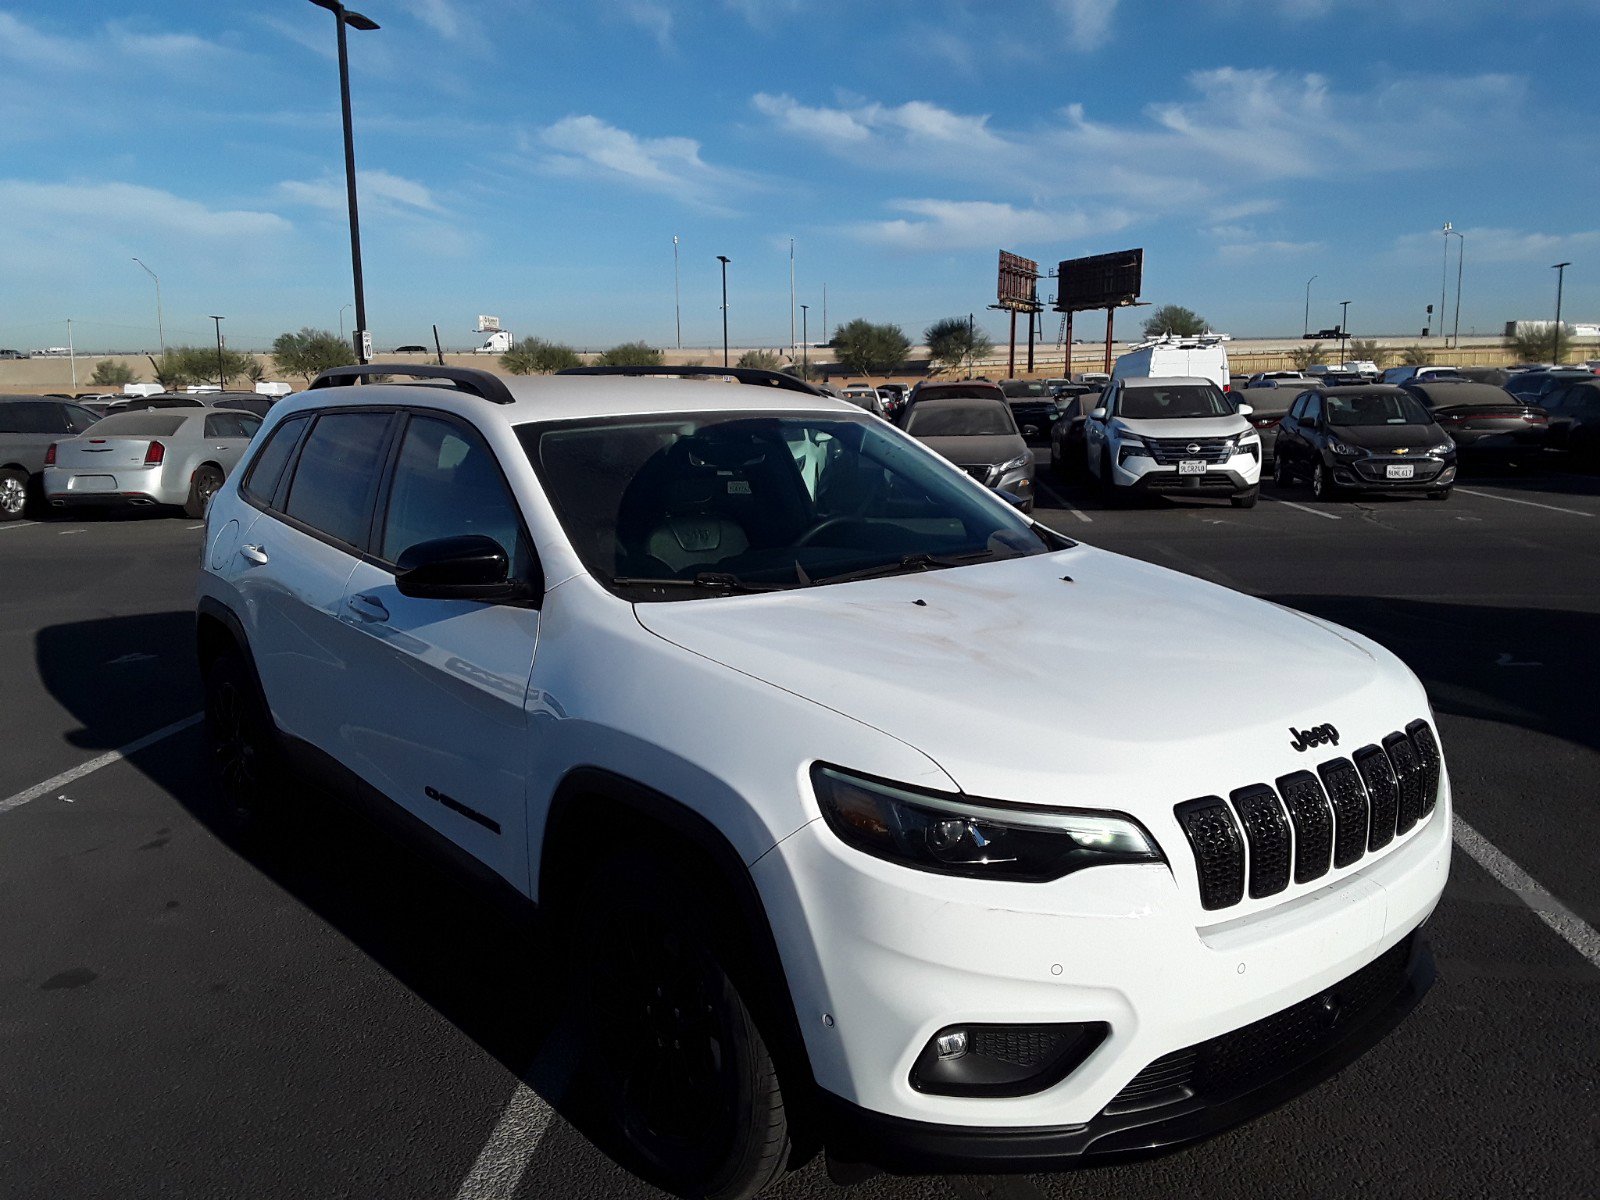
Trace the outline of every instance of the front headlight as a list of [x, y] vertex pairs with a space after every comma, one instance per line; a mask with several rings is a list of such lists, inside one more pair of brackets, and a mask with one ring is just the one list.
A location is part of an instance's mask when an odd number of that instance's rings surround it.
[[1151, 451], [1142, 437], [1124, 430], [1113, 431], [1117, 439], [1119, 452], [1122, 458], [1137, 456], [1152, 457]]
[[1031, 462], [1031, 454], [1024, 454], [998, 466], [998, 474], [1002, 474], [1025, 467]]
[[818, 764], [812, 768], [812, 780], [825, 821], [841, 840], [864, 853], [904, 866], [931, 872], [1010, 881], [1047, 882], [1087, 867], [1123, 863], [1164, 862], [1156, 842], [1132, 818], [1103, 812], [1012, 807], [908, 789]]
[[1353, 458], [1362, 456], [1365, 451], [1336, 440], [1331, 440], [1328, 444], [1328, 448], [1333, 454]]
[[1455, 444], [1451, 441], [1447, 440], [1440, 444], [1429, 448], [1426, 453], [1430, 455], [1444, 455], [1450, 453], [1455, 449]]
[[1246, 454], [1259, 458], [1261, 446], [1259, 436], [1253, 429], [1234, 436], [1228, 448], [1229, 455]]

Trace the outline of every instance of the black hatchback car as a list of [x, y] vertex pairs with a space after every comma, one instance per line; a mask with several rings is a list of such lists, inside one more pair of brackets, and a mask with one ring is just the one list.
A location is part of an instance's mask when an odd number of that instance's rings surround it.
[[1280, 422], [1276, 441], [1273, 479], [1281, 487], [1296, 479], [1308, 479], [1318, 500], [1359, 491], [1425, 491], [1431, 499], [1447, 500], [1456, 475], [1456, 446], [1424, 407], [1401, 387], [1368, 385], [1309, 390], [1300, 395]]

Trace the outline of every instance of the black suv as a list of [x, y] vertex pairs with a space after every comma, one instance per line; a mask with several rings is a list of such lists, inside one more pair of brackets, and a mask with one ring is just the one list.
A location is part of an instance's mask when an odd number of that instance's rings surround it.
[[1044, 381], [1011, 379], [1001, 381], [1000, 386], [1019, 429], [1027, 442], [1048, 443], [1050, 430], [1061, 415], [1056, 397]]
[[1456, 474], [1456, 447], [1426, 408], [1405, 390], [1387, 384], [1313, 389], [1300, 394], [1280, 422], [1275, 445], [1273, 479], [1280, 488], [1299, 478], [1309, 479], [1315, 498], [1326, 499], [1361, 490], [1421, 490], [1437, 501], [1447, 499]]

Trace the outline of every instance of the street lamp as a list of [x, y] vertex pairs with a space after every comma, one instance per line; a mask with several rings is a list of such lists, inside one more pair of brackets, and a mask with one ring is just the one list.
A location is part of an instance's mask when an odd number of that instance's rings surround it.
[[155, 282], [158, 323], [158, 342], [163, 353], [165, 352], [164, 333], [164, 324], [162, 314], [161, 294], [159, 278], [154, 272], [136, 256], [132, 260], [142, 268]]
[[682, 347], [681, 328], [681, 298], [679, 268], [679, 237], [676, 233], [673, 237], [674, 260], [675, 325], [676, 329], [677, 349], [681, 351]]
[[724, 360], [723, 364], [725, 368], [729, 366], [728, 324], [727, 289], [727, 266], [731, 260], [726, 255], [718, 255], [717, 258], [721, 264], [722, 280], [722, 315]]
[[1347, 333], [1347, 317], [1348, 307], [1351, 302], [1350, 300], [1340, 301], [1341, 307], [1340, 338], [1340, 361], [1342, 370], [1345, 360], [1345, 344]]
[[225, 317], [211, 314], [208, 318], [214, 320], [216, 332], [217, 356], [219, 390], [225, 390], [226, 384], [224, 372], [223, 349], [222, 339], [220, 331], [220, 323]]
[[[1454, 317], [1453, 341], [1455, 349], [1459, 350], [1459, 323], [1461, 300], [1462, 277], [1464, 258], [1464, 235], [1458, 231], [1448, 230], [1448, 233], [1453, 233], [1458, 240], [1458, 275], [1457, 292]], [[1441, 327], [1443, 320], [1443, 315], [1442, 310], [1440, 315]]]
[[1566, 267], [1571, 266], [1571, 262], [1562, 262], [1552, 266], [1558, 273], [1558, 285], [1555, 318], [1553, 362], [1559, 367], [1561, 361], [1561, 319], [1562, 297], [1564, 282], [1564, 271]]
[[802, 378], [809, 381], [809, 358], [808, 313], [809, 305], [800, 305], [802, 325], [802, 339], [801, 343], [802, 365]]
[[364, 365], [370, 361], [370, 337], [367, 328], [361, 256], [346, 35], [347, 26], [363, 31], [376, 31], [379, 24], [362, 14], [347, 9], [337, 0], [309, 0], [315, 5], [331, 12], [335, 16], [341, 93], [345, 163], [354, 291], [355, 322], [357, 327], [354, 334], [355, 350], [360, 363]]
[[1309, 304], [1311, 289], [1311, 285], [1318, 276], [1314, 275], [1306, 282], [1305, 303], [1305, 313], [1303, 327], [1303, 336], [1309, 336]]
[[1444, 243], [1444, 257], [1441, 278], [1441, 300], [1439, 308], [1439, 322], [1442, 333], [1446, 306], [1449, 238], [1453, 230], [1452, 224], [1446, 221], [1443, 226], [1442, 231]]
[[345, 335], [344, 319], [343, 315], [346, 310], [353, 306], [347, 303], [340, 307], [338, 315], [340, 338], [342, 342]]

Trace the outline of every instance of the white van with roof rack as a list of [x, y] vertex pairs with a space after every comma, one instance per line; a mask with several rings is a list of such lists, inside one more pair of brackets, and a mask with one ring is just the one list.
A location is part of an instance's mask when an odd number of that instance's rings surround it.
[[1231, 339], [1228, 335], [1208, 333], [1195, 336], [1162, 335], [1140, 344], [1117, 358], [1110, 378], [1114, 381], [1132, 377], [1201, 378], [1212, 381], [1224, 392], [1231, 391], [1231, 378], [1225, 345]]

